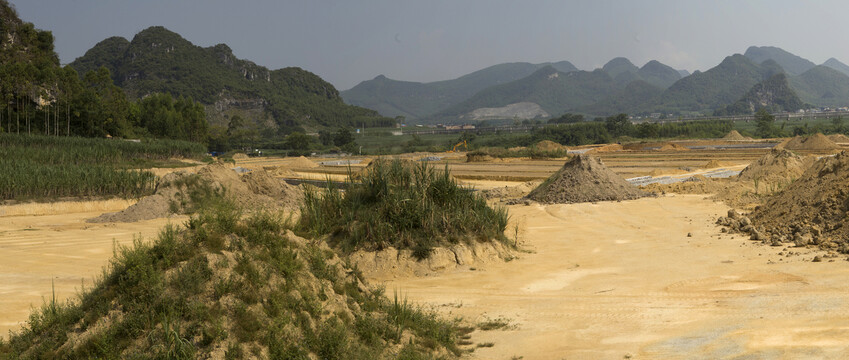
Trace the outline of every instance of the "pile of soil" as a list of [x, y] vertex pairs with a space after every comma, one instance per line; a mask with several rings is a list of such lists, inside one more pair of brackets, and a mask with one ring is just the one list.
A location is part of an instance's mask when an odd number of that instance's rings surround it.
[[478, 152], [468, 152], [470, 153], [466, 153], [466, 162], [489, 162], [494, 160], [495, 158], [487, 154], [482, 153]]
[[703, 169], [710, 169], [723, 167], [727, 165], [716, 160], [711, 160], [705, 164], [700, 167]]
[[237, 153], [232, 156], [233, 160], [245, 160], [249, 158], [246, 154], [242, 153]]
[[657, 149], [660, 151], [687, 151], [690, 149], [686, 147], [675, 143], [668, 143]]
[[786, 242], [792, 242], [798, 246], [815, 244], [827, 249], [839, 250], [844, 253], [849, 252], [849, 224], [846, 220], [849, 213], [849, 153], [842, 152], [835, 156], [822, 158], [813, 164], [803, 175], [784, 190], [768, 198], [763, 205], [755, 209], [750, 215], [756, 231], [749, 231], [754, 235], [758, 235], [758, 239], [775, 244]]
[[739, 141], [744, 140], [751, 140], [751, 138], [743, 136], [736, 130], [732, 130], [726, 135], [721, 139], [726, 140]]
[[248, 210], [281, 208], [286, 209], [298, 209], [303, 199], [303, 190], [272, 177], [263, 169], [255, 170], [241, 177], [228, 167], [221, 163], [216, 163], [204, 167], [198, 170], [196, 175], [183, 171], [171, 173], [160, 179], [155, 193], [142, 199], [137, 203], [122, 211], [103, 214], [87, 221], [92, 223], [115, 222], [132, 222], [165, 217], [185, 212], [187, 208], [191, 207], [189, 194], [192, 184], [203, 183], [215, 190], [223, 189], [226, 197], [244, 209]]
[[839, 144], [840, 143], [849, 143], [849, 139], [846, 135], [840, 134], [833, 134], [828, 136], [829, 139], [834, 142]]
[[527, 198], [543, 203], [575, 203], [605, 201], [611, 201], [632, 200], [650, 195], [629, 183], [617, 174], [605, 166], [600, 159], [585, 154], [574, 157], [565, 163], [563, 167], [530, 193]]
[[785, 149], [772, 149], [771, 151], [742, 170], [738, 178], [739, 180], [750, 181], [756, 180], [761, 181], [794, 180], [800, 177], [813, 162], [813, 157], [803, 157]]
[[538, 151], [554, 151], [563, 150], [567, 148], [562, 145], [549, 140], [543, 140], [532, 146]]
[[803, 150], [820, 151], [840, 149], [840, 146], [821, 133], [819, 133], [806, 137], [797, 136], [784, 143], [784, 142], [776, 146], [776, 148], [782, 148], [790, 150]]
[[599, 152], [611, 152], [620, 151], [624, 150], [623, 146], [619, 144], [611, 144], [599, 147], [592, 150], [590, 151]]
[[481, 194], [487, 199], [504, 199], [521, 198], [540, 185], [541, 181], [529, 181], [518, 185], [494, 188], [481, 191]]
[[296, 157], [298, 158], [287, 159], [287, 165], [292, 168], [314, 168], [320, 165], [316, 163], [303, 156]]

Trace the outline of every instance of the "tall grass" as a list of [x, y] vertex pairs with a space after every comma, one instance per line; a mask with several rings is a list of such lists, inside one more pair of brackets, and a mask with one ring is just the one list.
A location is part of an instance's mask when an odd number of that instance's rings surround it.
[[505, 241], [504, 231], [507, 224], [507, 211], [504, 207], [491, 208], [481, 196], [458, 186], [447, 170], [437, 171], [425, 162], [418, 164], [406, 164], [396, 160], [391, 162], [377, 160], [358, 183], [350, 183], [345, 193], [331, 185], [325, 192], [307, 191], [297, 228], [317, 236], [331, 234], [329, 241], [347, 251], [353, 251], [359, 249], [380, 250], [391, 246], [400, 249], [411, 249], [417, 258], [427, 258], [434, 246], [447, 243], [458, 243], [462, 241]]
[[155, 140], [137, 143], [110, 139], [71, 138], [26, 135], [0, 134], [0, 200], [14, 200], [63, 197], [116, 196], [127, 198], [143, 196], [154, 192], [155, 178], [153, 173], [131, 169], [140, 161], [151, 160], [166, 160], [172, 157], [186, 157], [199, 158], [205, 151], [202, 145], [183, 141]]
[[134, 241], [133, 247], [119, 246], [109, 266], [91, 287], [80, 293], [78, 299], [62, 303], [51, 300], [33, 312], [27, 324], [7, 340], [0, 338], [0, 359], [113, 359], [183, 359], [221, 357], [220, 349], [227, 349], [224, 358], [263, 357], [274, 359], [370, 359], [429, 358], [441, 354], [458, 356], [456, 323], [448, 321], [405, 300], [386, 298], [381, 288], [366, 291], [356, 277], [349, 276], [343, 262], [333, 253], [312, 242], [291, 237], [285, 227], [289, 225], [279, 214], [258, 211], [247, 217], [232, 203], [220, 198], [201, 210], [186, 223], [186, 230], [169, 224], [153, 242]]

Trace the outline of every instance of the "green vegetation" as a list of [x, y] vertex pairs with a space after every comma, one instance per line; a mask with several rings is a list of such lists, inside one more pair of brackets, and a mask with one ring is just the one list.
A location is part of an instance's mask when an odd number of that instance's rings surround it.
[[[22, 134], [39, 134], [59, 136], [113, 137], [155, 137], [205, 142], [207, 135], [205, 116], [202, 107], [189, 98], [180, 98], [176, 102], [168, 95], [155, 94], [138, 104], [129, 101], [123, 90], [113, 83], [109, 67], [87, 67], [81, 78], [72, 67], [60, 67], [58, 57], [53, 49], [53, 37], [50, 32], [35, 29], [32, 24], [21, 21], [6, 0], [0, 0], [0, 91], [0, 128], [0, 132]], [[120, 45], [111, 39], [110, 49]]]
[[418, 164], [405, 164], [398, 160], [390, 162], [378, 160], [367, 170], [358, 183], [349, 183], [344, 193], [332, 186], [322, 193], [307, 191], [297, 228], [314, 236], [330, 235], [328, 242], [346, 252], [362, 249], [370, 251], [381, 250], [391, 246], [400, 249], [412, 249], [415, 258], [427, 258], [434, 246], [471, 241], [506, 241], [507, 212], [505, 208], [490, 208], [484, 199], [476, 193], [460, 188], [447, 170], [439, 172], [425, 162]]
[[119, 140], [29, 135], [0, 134], [0, 200], [15, 200], [64, 197], [118, 196], [128, 198], [144, 196], [154, 192], [155, 178], [152, 173], [135, 169], [157, 166], [173, 157], [191, 158], [198, 159], [206, 152], [201, 144], [170, 140], [148, 140], [140, 143]]
[[34, 311], [23, 330], [0, 342], [0, 358], [139, 358], [172, 359], [206, 358], [214, 354], [230, 359], [264, 357], [275, 359], [356, 359], [433, 358], [435, 353], [459, 355], [455, 323], [441, 320], [432, 312], [424, 311], [397, 296], [391, 300], [382, 295], [382, 290], [365, 290], [360, 280], [331, 252], [287, 232], [288, 223], [274, 213], [258, 212], [246, 218], [233, 204], [220, 199], [187, 221], [185, 231], [168, 225], [152, 243], [136, 240], [133, 247], [119, 247], [109, 266], [93, 286], [81, 292], [77, 300], [64, 303], [51, 301]]
[[779, 73], [772, 76], [766, 80], [753, 86], [741, 99], [734, 103], [716, 111], [715, 114], [720, 116], [727, 115], [750, 114], [759, 109], [764, 109], [770, 112], [794, 112], [800, 109], [808, 108], [811, 106], [802, 102], [790, 86], [788, 82], [787, 77], [784, 73]]
[[[256, 131], [261, 138], [268, 138], [298, 130], [303, 132], [302, 127], [385, 126], [394, 125], [394, 119], [382, 117], [376, 111], [344, 104], [336, 89], [317, 75], [296, 67], [273, 70], [237, 58], [227, 45], [221, 44], [207, 48], [198, 47], [177, 34], [162, 27], [151, 27], [140, 32], [130, 41], [118, 38], [108, 38], [69, 65], [81, 72], [104, 66], [111, 70], [113, 80], [133, 98], [140, 98], [151, 93], [163, 93], [192, 98], [206, 105], [210, 123], [224, 127], [232, 116], [239, 115], [249, 123], [258, 127]], [[256, 112], [241, 110], [254, 108]], [[268, 113], [271, 121], [265, 121]]]

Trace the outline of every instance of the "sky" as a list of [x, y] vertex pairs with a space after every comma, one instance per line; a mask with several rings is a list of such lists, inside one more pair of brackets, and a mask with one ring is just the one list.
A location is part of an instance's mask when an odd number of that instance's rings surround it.
[[393, 79], [425, 82], [450, 79], [503, 62], [551, 62], [567, 60], [584, 71], [600, 67], [614, 57], [625, 56], [639, 67], [653, 59], [678, 69], [707, 71], [727, 56], [744, 52], [750, 46], [776, 46], [820, 64], [832, 56], [849, 64], [849, 46], [844, 45], [845, 16], [849, 11], [849, 1], [795, 1], [781, 0], [739, 1], [643, 0], [639, 1], [455, 0], [377, 0], [373, 1], [333, 0], [10, 0], [23, 20], [34, 23], [37, 28], [53, 31], [55, 48], [63, 65], [70, 62], [107, 37], [120, 36], [130, 40], [137, 32], [158, 24], [178, 33], [196, 45], [207, 47], [223, 42], [232, 48], [236, 56], [273, 69], [295, 66], [314, 72], [343, 91], [381, 74]]

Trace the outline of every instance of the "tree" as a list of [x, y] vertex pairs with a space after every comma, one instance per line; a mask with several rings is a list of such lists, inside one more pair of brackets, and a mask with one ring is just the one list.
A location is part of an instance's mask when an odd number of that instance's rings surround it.
[[633, 133], [633, 126], [629, 120], [627, 114], [619, 114], [614, 116], [611, 116], [605, 119], [605, 126], [612, 137], [628, 136]]
[[348, 128], [339, 128], [336, 133], [333, 139], [333, 142], [335, 146], [341, 147], [350, 143], [354, 142], [353, 136]]
[[327, 146], [333, 145], [334, 141], [334, 136], [332, 132], [325, 130], [320, 130], [318, 134], [319, 134], [319, 141], [322, 145]]
[[843, 133], [844, 129], [843, 128], [843, 120], [841, 116], [837, 116], [839, 117], [834, 118], [831, 120], [833, 128], [834, 133]]
[[288, 149], [297, 150], [309, 150], [309, 146], [311, 142], [311, 137], [302, 133], [298, 132], [293, 132], [287, 136], [284, 142], [284, 146]]
[[763, 138], [767, 138], [772, 137], [776, 134], [776, 130], [774, 126], [775, 117], [769, 113], [766, 109], [762, 108], [755, 114], [756, 126], [756, 134]]

